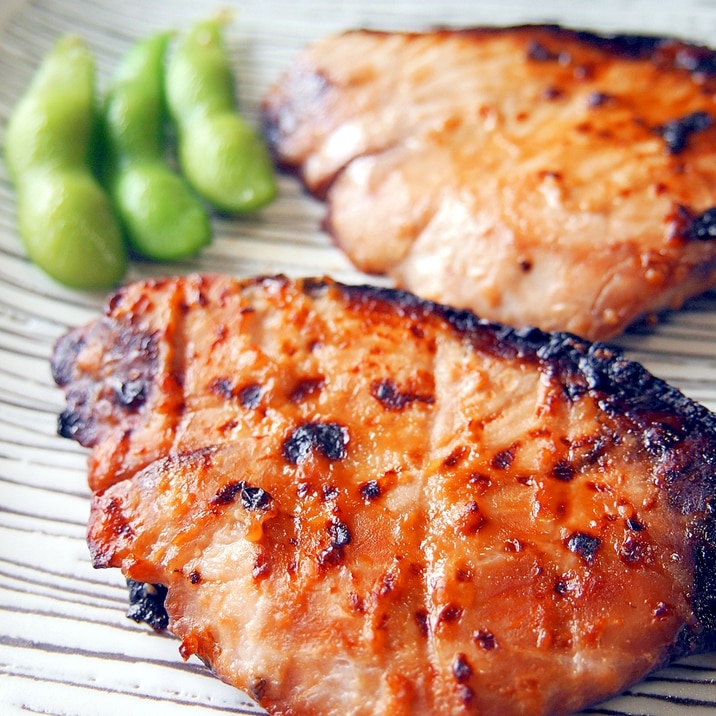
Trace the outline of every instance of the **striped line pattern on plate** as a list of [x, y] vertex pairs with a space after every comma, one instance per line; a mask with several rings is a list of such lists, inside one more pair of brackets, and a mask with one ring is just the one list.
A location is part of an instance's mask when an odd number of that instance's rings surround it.
[[[93, 571], [85, 543], [85, 526], [89, 507], [84, 450], [56, 436], [56, 418], [63, 401], [51, 378], [48, 361], [54, 341], [65, 329], [88, 321], [101, 307], [104, 295], [69, 291], [48, 280], [28, 262], [16, 235], [13, 194], [4, 166], [0, 166], [0, 713], [75, 714], [79, 716], [142, 714], [262, 713], [245, 695], [215, 680], [199, 662], [180, 660], [176, 641], [126, 619], [126, 589], [118, 571]], [[603, 0], [599, 3], [576, 3], [571, 0], [487, 0], [473, 5], [456, 0], [337, 2], [330, 0], [248, 0], [233, 4], [230, 0], [222, 5], [236, 8], [236, 21], [229, 29], [228, 42], [237, 73], [241, 109], [254, 122], [261, 95], [307, 41], [352, 26], [413, 29], [445, 24], [462, 25], [549, 21], [598, 29], [679, 34], [703, 42], [716, 41], [716, 2], [681, 2], [674, 10], [648, 0]], [[96, 55], [99, 90], [132, 40], [154, 31], [185, 26], [206, 11], [190, 0], [7, 0], [0, 9], [0, 141], [9, 112], [39, 62], [61, 32], [80, 33]], [[236, 222], [216, 218], [214, 243], [196, 260], [161, 266], [134, 266], [128, 279], [194, 271], [223, 271], [239, 275], [282, 272], [292, 275], [329, 274], [344, 281], [364, 281], [320, 230], [322, 207], [303, 193], [294, 178], [280, 177], [280, 199], [257, 218]], [[628, 354], [712, 409], [716, 409], [716, 293], [708, 293], [655, 327], [632, 330], [619, 341]], [[716, 655], [690, 658], [666, 668], [607, 704], [586, 710], [590, 714], [694, 716], [716, 712]]]

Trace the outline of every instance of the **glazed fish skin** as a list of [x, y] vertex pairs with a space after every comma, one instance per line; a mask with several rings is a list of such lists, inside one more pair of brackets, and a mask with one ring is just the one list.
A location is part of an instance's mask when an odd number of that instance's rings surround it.
[[[129, 579], [165, 585], [170, 630], [180, 638], [182, 655], [197, 654], [222, 679], [252, 694], [271, 714], [567, 714], [617, 693], [674, 657], [714, 648], [714, 475], [716, 419], [708, 412], [611, 349], [566, 335], [513, 330], [399, 291], [313, 279], [263, 278], [241, 281], [219, 276], [197, 276], [129, 285], [110, 299], [104, 316], [58, 341], [52, 371], [69, 398], [59, 428], [92, 449], [90, 478], [94, 493], [87, 541], [96, 567], [119, 567]], [[130, 353], [125, 366], [117, 356], [121, 343], [153, 346], [143, 363]]]
[[678, 306], [716, 281], [716, 244], [709, 232], [716, 204], [716, 57], [712, 51], [670, 39], [624, 36], [610, 39], [551, 26], [516, 27], [418, 33], [349, 32], [326, 38], [308, 47], [266, 95], [263, 108], [266, 133], [278, 162], [298, 170], [309, 190], [327, 201], [327, 228], [360, 270], [387, 274], [423, 297], [474, 310], [478, 315], [512, 325], [571, 331], [592, 340], [614, 337], [641, 316]]

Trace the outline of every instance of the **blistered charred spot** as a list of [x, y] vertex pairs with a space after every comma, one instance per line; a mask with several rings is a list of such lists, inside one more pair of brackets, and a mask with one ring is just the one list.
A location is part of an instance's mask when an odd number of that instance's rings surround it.
[[135, 410], [142, 406], [145, 402], [147, 397], [147, 385], [144, 376], [136, 376], [117, 382], [114, 386], [115, 403], [131, 410]]
[[458, 446], [452, 450], [450, 454], [443, 460], [443, 465], [447, 468], [452, 468], [457, 466], [469, 453], [469, 448], [466, 446]]
[[563, 482], [570, 482], [575, 476], [575, 466], [569, 462], [565, 460], [563, 461], [558, 461], [552, 469], [551, 474], [553, 478]]
[[458, 653], [455, 657], [452, 664], [452, 671], [453, 675], [458, 682], [463, 683], [467, 681], [471, 678], [473, 671], [465, 653]]
[[537, 62], [551, 62], [556, 61], [563, 65], [567, 65], [571, 63], [571, 56], [568, 52], [552, 50], [542, 43], [536, 40], [532, 40], [528, 43], [526, 55], [529, 60]]
[[325, 379], [322, 375], [317, 377], [303, 378], [294, 386], [289, 395], [289, 401], [293, 403], [298, 403], [302, 402], [308, 398], [319, 394], [325, 385]]
[[244, 481], [237, 481], [235, 482], [230, 482], [221, 487], [214, 496], [210, 499], [209, 504], [213, 506], [230, 504], [235, 501], [236, 497], [240, 497], [242, 506], [249, 511], [255, 511], [268, 509], [272, 501], [271, 495], [260, 487], [254, 487], [249, 485]]
[[394, 412], [400, 412], [414, 402], [418, 402], [426, 404], [433, 404], [435, 400], [434, 396], [430, 394], [421, 394], [410, 391], [401, 391], [395, 383], [391, 379], [375, 380], [371, 386], [371, 395], [380, 402], [384, 409]]
[[167, 592], [167, 588], [162, 585], [146, 583], [127, 578], [126, 582], [128, 590], [129, 604], [126, 616], [138, 623], [147, 623], [154, 631], [162, 631], [167, 628], [169, 620], [164, 604]]
[[246, 409], [254, 409], [258, 407], [262, 396], [262, 387], [257, 383], [250, 383], [239, 387], [235, 386], [230, 378], [226, 377], [218, 377], [211, 382], [209, 386], [209, 391], [226, 400], [238, 399], [239, 403]]
[[571, 591], [571, 587], [569, 578], [564, 576], [556, 578], [553, 589], [555, 593], [561, 596], [565, 596]]
[[335, 520], [330, 523], [328, 527], [328, 531], [331, 539], [331, 546], [337, 548], [344, 547], [351, 543], [352, 540], [350, 531], [347, 525], [339, 520]]
[[234, 397], [232, 381], [228, 378], [224, 377], [220, 377], [215, 379], [210, 383], [209, 388], [210, 392], [211, 392], [218, 396], [228, 400]]
[[690, 136], [694, 133], [703, 131], [713, 124], [713, 118], [707, 113], [702, 111], [698, 111], [689, 114], [677, 119], [671, 120], [657, 127], [654, 131], [663, 139], [670, 154], [678, 154], [682, 152], [686, 149]]
[[712, 207], [700, 214], [692, 218], [689, 227], [687, 236], [691, 239], [701, 241], [708, 241], [716, 239], [716, 207]]
[[601, 540], [599, 538], [583, 532], [578, 532], [571, 535], [567, 540], [566, 545], [569, 550], [583, 559], [586, 563], [591, 564], [594, 560], [597, 552], [601, 544]]
[[458, 696], [462, 702], [466, 705], [470, 704], [473, 700], [475, 695], [473, 689], [466, 684], [460, 683], [457, 688]]
[[465, 610], [459, 605], [454, 603], [450, 603], [441, 610], [438, 616], [438, 624], [451, 624], [460, 620]]
[[69, 409], [65, 409], [59, 414], [57, 424], [57, 434], [62, 437], [80, 441], [79, 435], [87, 426], [82, 414], [78, 412], [74, 412]]
[[345, 547], [351, 543], [352, 537], [348, 526], [336, 518], [328, 523], [327, 529], [330, 541], [328, 547], [321, 551], [318, 557], [318, 564], [323, 567], [335, 565], [339, 563], [343, 560]]
[[600, 91], [594, 91], [589, 94], [587, 98], [587, 106], [590, 108], [596, 108], [614, 104], [616, 100], [615, 100], [614, 96]]
[[263, 510], [268, 508], [272, 500], [271, 495], [261, 488], [257, 487], [246, 486], [240, 491], [242, 506], [249, 511]]
[[282, 447], [282, 455], [290, 464], [299, 465], [306, 461], [315, 450], [330, 460], [340, 460], [346, 457], [347, 453], [346, 447], [349, 441], [349, 434], [345, 427], [337, 423], [310, 422], [305, 423], [294, 429], [284, 441]]
[[329, 284], [326, 280], [318, 278], [313, 278], [309, 277], [302, 280], [302, 287], [304, 294], [312, 298], [317, 298], [324, 294], [329, 289]]
[[628, 535], [621, 544], [619, 548], [618, 554], [621, 561], [630, 566], [635, 566], [640, 564], [649, 558], [650, 551], [647, 545], [637, 535]]
[[554, 56], [543, 44], [533, 40], [528, 43], [527, 50], [527, 58], [532, 61], [543, 62], [553, 60]]
[[626, 524], [627, 528], [631, 530], [636, 532], [640, 532], [644, 530], [645, 526], [638, 520], [635, 518], [631, 517], [626, 520]]
[[427, 638], [429, 634], [429, 620], [427, 611], [423, 610], [417, 610], [414, 615], [415, 621], [422, 636]]
[[545, 87], [541, 94], [542, 98], [548, 101], [553, 101], [562, 98], [565, 92], [558, 87], [554, 86], [549, 86]]
[[475, 644], [485, 651], [493, 651], [497, 646], [497, 641], [493, 633], [489, 630], [483, 628], [473, 633], [472, 639]]
[[85, 333], [80, 331], [72, 331], [64, 335], [57, 340], [53, 352], [51, 362], [51, 367], [52, 377], [58, 386], [64, 387], [72, 381], [76, 362], [79, 354], [85, 344]]
[[509, 468], [513, 464], [518, 446], [515, 444], [495, 454], [490, 461], [491, 466], [495, 469], [500, 470], [504, 470]]
[[363, 483], [359, 488], [361, 496], [367, 501], [372, 501], [381, 496], [381, 487], [377, 480], [372, 480]]
[[254, 409], [258, 407], [262, 396], [262, 387], [257, 383], [251, 383], [240, 388], [237, 395], [240, 403], [245, 409]]
[[208, 501], [212, 505], [223, 505], [232, 503], [235, 500], [236, 496], [245, 486], [242, 480], [228, 483], [222, 486], [213, 497]]
[[196, 585], [200, 584], [203, 580], [200, 571], [196, 570], [192, 570], [189, 575], [189, 580], [191, 584]]

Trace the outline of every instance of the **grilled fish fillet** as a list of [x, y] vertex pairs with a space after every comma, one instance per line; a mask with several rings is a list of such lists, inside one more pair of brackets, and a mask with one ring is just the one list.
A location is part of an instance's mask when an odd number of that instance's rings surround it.
[[716, 282], [716, 53], [672, 39], [631, 36], [606, 37], [549, 26], [518, 27], [413, 33], [356, 31], [330, 36], [308, 47], [265, 96], [263, 111], [266, 135], [279, 163], [298, 170], [308, 190], [327, 200], [327, 227], [351, 260], [363, 271], [388, 274], [399, 284], [427, 298], [470, 309], [484, 317], [513, 325], [570, 331], [592, 340], [614, 337], [640, 317], [678, 306]]
[[58, 431], [91, 449], [89, 480], [93, 493], [88, 539], [95, 567], [118, 567], [129, 579], [165, 586], [169, 629], [180, 639], [182, 656], [198, 655], [222, 679], [252, 694], [272, 714], [321, 716], [455, 714], [566, 714], [617, 693], [675, 657], [715, 647], [715, 417], [614, 350], [567, 335], [511, 329], [394, 289], [344, 285], [325, 279], [256, 278], [242, 281], [220, 276], [193, 276], [128, 285], [111, 297], [101, 318], [60, 338], [52, 360], [53, 377], [67, 395]]

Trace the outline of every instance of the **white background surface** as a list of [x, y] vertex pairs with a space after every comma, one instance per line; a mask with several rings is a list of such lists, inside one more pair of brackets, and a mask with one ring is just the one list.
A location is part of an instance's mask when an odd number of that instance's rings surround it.
[[[254, 709], [240, 693], [218, 682], [197, 662], [182, 663], [175, 641], [125, 619], [126, 593], [118, 571], [93, 571], [84, 540], [89, 501], [85, 480], [85, 451], [54, 433], [63, 398], [51, 381], [48, 362], [54, 340], [66, 329], [91, 319], [101, 306], [105, 294], [68, 291], [53, 283], [28, 263], [16, 234], [12, 188], [0, 163], [0, 714], [21, 713], [84, 715], [252, 713]], [[95, 2], [70, 0], [1, 0], [0, 5], [0, 142], [8, 114], [42, 57], [61, 33], [74, 32], [84, 37], [97, 58], [99, 90], [132, 40], [157, 30], [185, 27], [221, 8], [234, 7], [237, 15], [227, 37], [235, 67], [242, 110], [254, 122], [261, 95], [306, 42], [331, 32], [359, 26], [389, 29], [421, 29], [436, 25], [474, 25], [545, 21], [596, 30], [670, 34], [716, 46], [716, 2], [641, 0], [546, 0], [353, 2], [328, 0], [199, 3], [188, 0], [107, 0]], [[128, 280], [152, 275], [221, 270], [238, 276], [282, 271], [294, 275], [330, 274], [342, 280], [362, 280], [320, 230], [321, 206], [303, 194], [294, 178], [281, 177], [279, 200], [259, 216], [239, 221], [215, 220], [215, 243], [197, 259], [177, 265], [134, 266]], [[632, 331], [619, 341], [628, 354], [712, 409], [716, 409], [716, 293], [711, 292], [649, 330]], [[682, 661], [632, 689], [630, 693], [588, 712], [594, 714], [638, 714], [694, 716], [716, 713], [716, 655]]]

